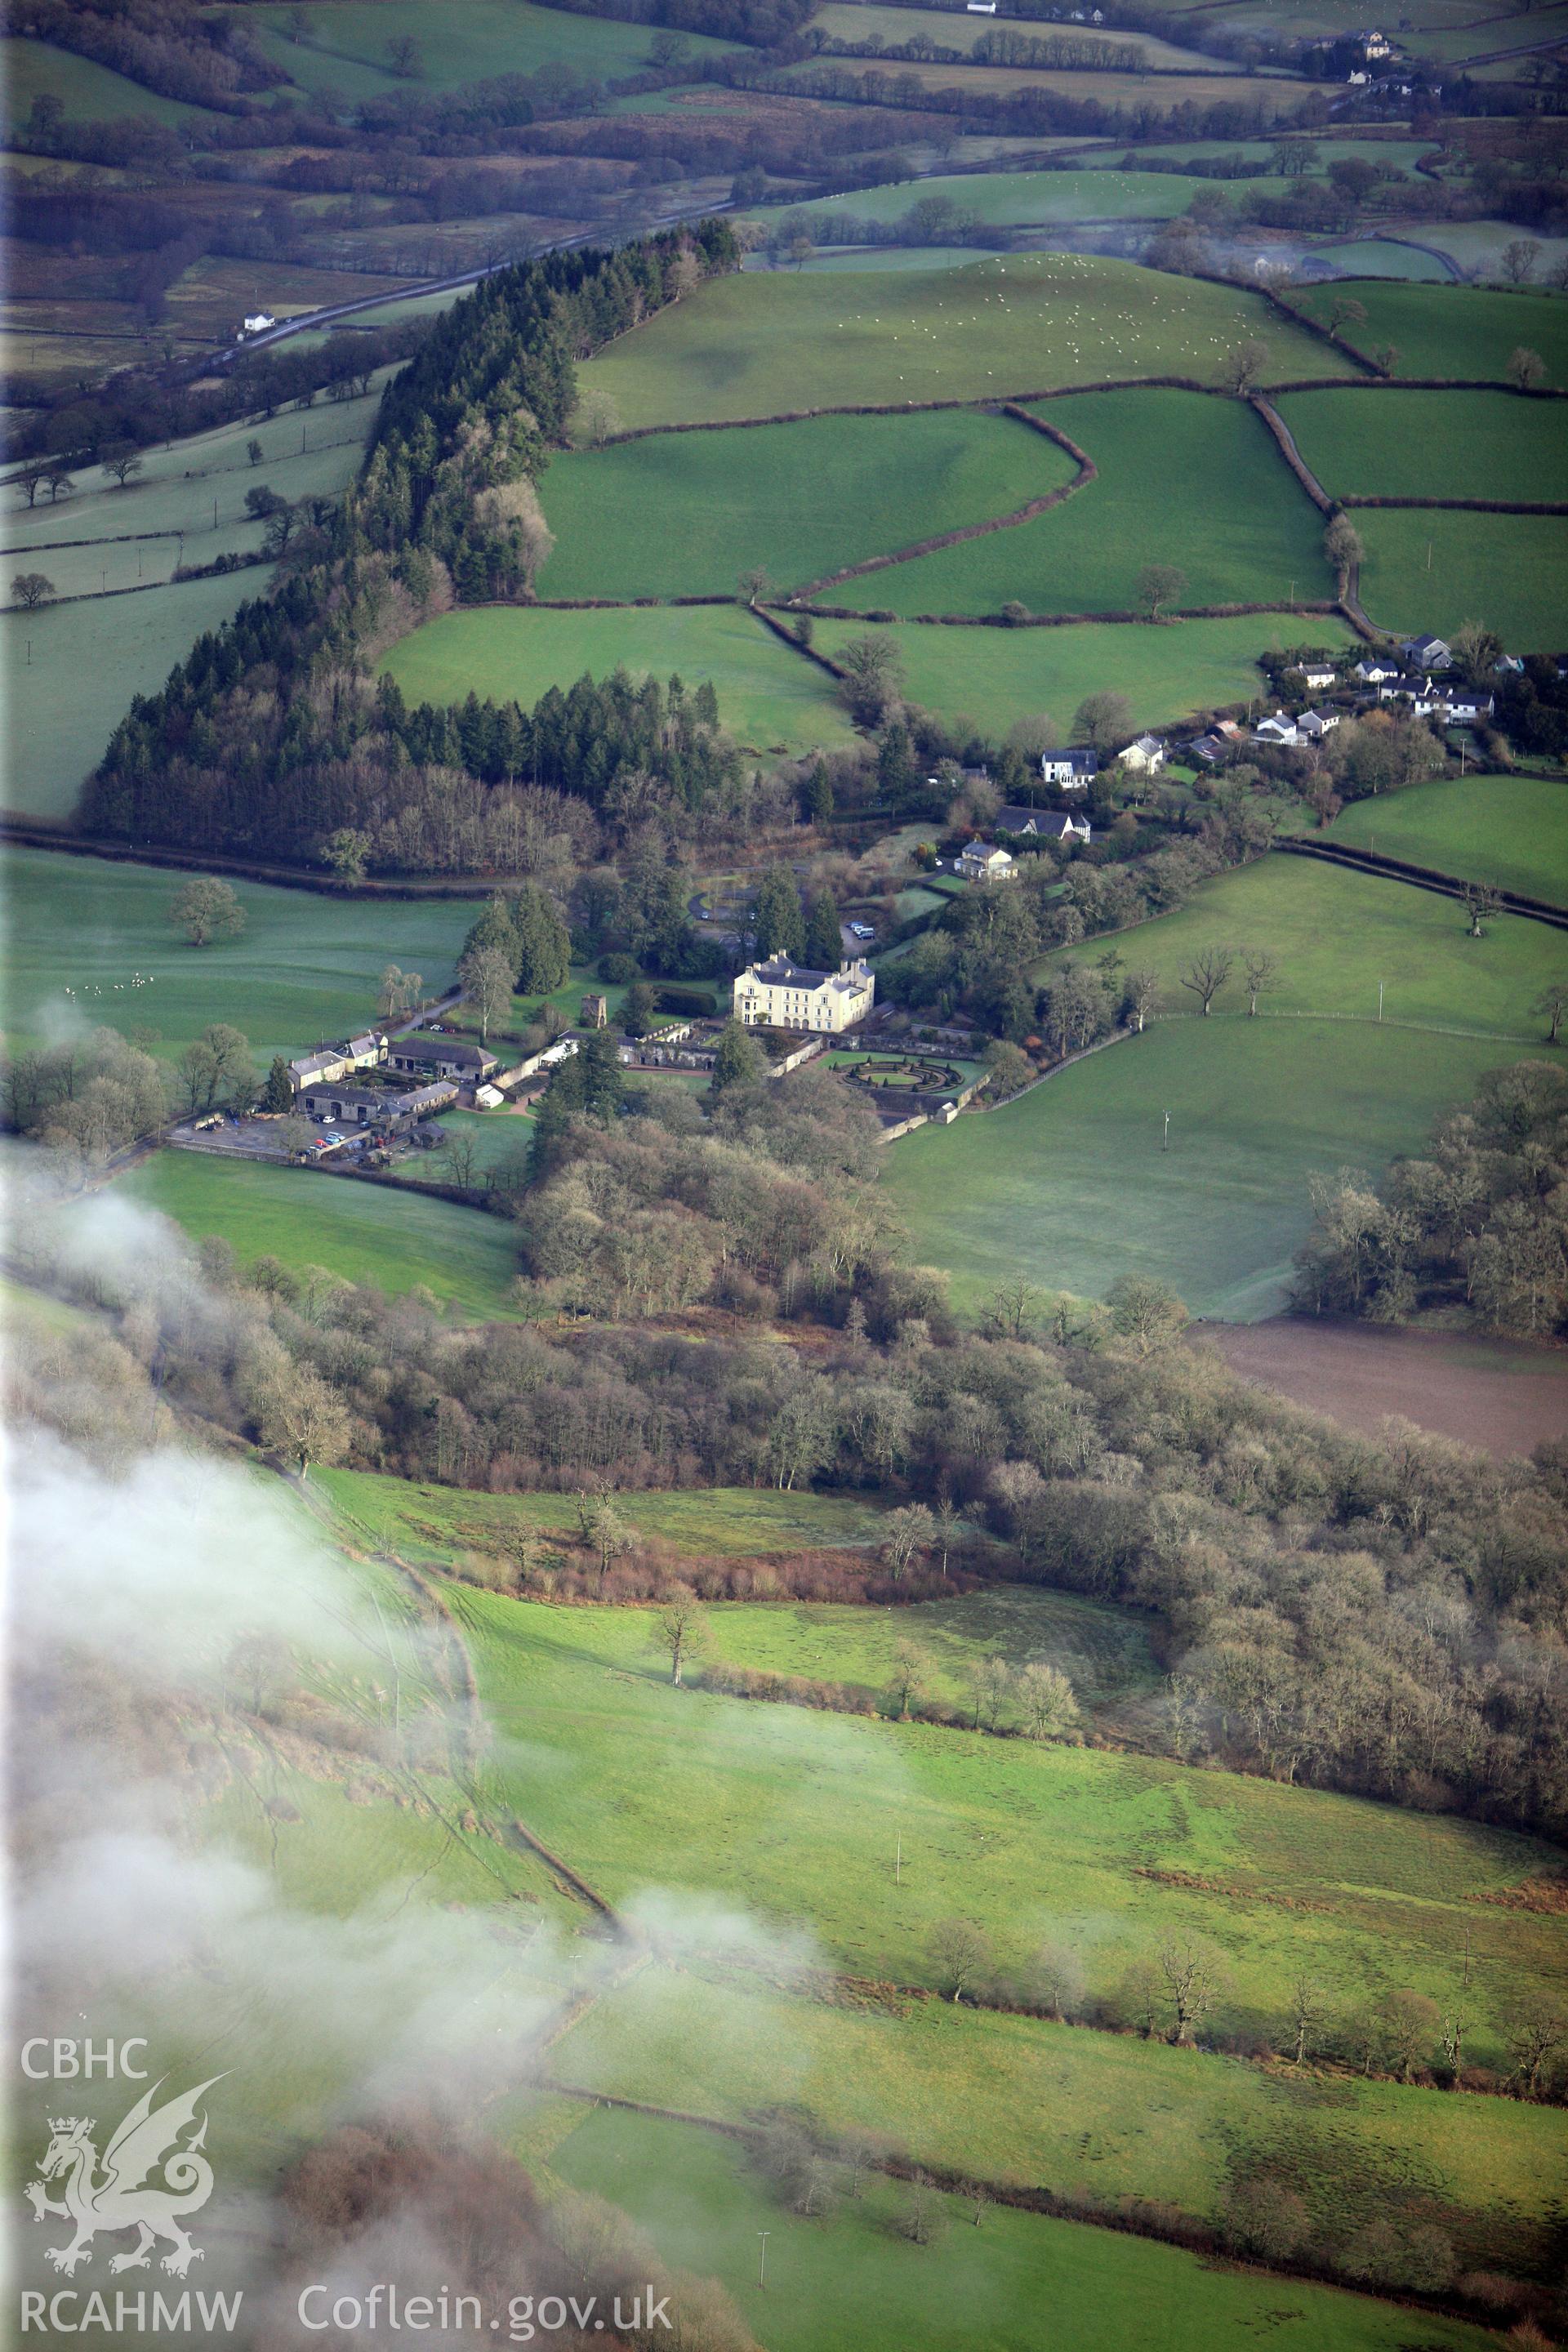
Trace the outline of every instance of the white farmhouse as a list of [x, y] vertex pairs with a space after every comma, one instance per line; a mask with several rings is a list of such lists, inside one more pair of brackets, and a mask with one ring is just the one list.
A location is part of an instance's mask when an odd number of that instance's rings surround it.
[[955, 861], [955, 871], [965, 879], [974, 882], [988, 883], [1015, 877], [1015, 862], [1010, 853], [1002, 848], [973, 840], [960, 853]]
[[865, 959], [841, 964], [835, 973], [798, 966], [789, 955], [777, 951], [768, 960], [748, 967], [734, 979], [732, 995], [733, 1013], [744, 1025], [837, 1034], [856, 1025], [870, 1013], [875, 998], [875, 976]]
[[1163, 741], [1151, 734], [1143, 734], [1119, 754], [1121, 764], [1135, 772], [1152, 773], [1165, 762], [1168, 749]]

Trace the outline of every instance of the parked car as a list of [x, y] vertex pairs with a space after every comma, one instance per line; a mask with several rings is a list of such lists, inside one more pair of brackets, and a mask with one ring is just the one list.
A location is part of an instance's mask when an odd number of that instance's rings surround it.
[[848, 923], [847, 928], [853, 937], [865, 942], [875, 938], [875, 930], [873, 926], [858, 921]]

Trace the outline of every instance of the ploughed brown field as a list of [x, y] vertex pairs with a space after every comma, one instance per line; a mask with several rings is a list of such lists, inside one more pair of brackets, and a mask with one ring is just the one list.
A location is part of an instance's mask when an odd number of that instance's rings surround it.
[[1344, 1320], [1278, 1318], [1246, 1326], [1201, 1321], [1193, 1327], [1194, 1339], [1215, 1346], [1233, 1370], [1352, 1428], [1375, 1434], [1387, 1416], [1401, 1415], [1423, 1428], [1499, 1455], [1530, 1453], [1542, 1440], [1568, 1436], [1568, 1349], [1452, 1334], [1383, 1328]]

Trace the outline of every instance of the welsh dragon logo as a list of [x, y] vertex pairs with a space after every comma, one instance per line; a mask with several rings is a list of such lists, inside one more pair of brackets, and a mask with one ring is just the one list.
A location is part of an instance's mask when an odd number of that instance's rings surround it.
[[[162, 2269], [181, 2277], [203, 2254], [181, 2225], [182, 2217], [197, 2212], [212, 2194], [215, 2175], [203, 2153], [207, 2123], [199, 2103], [221, 2074], [154, 2108], [153, 2100], [166, 2077], [153, 2084], [121, 2121], [103, 2153], [101, 2173], [91, 2117], [50, 2118], [50, 2139], [37, 2178], [24, 2189], [37, 2221], [62, 2218], [74, 2223], [74, 2239], [66, 2246], [47, 2248], [47, 2259], [68, 2276], [91, 2256], [91, 2242], [100, 2231], [139, 2231], [136, 2247], [110, 2260], [111, 2273], [147, 2266], [155, 2243], [167, 2241], [172, 2250], [163, 2260]], [[63, 2181], [62, 2202], [50, 2200], [46, 2184]], [[191, 2139], [180, 2146], [181, 2136], [195, 2123], [199, 2123]]]

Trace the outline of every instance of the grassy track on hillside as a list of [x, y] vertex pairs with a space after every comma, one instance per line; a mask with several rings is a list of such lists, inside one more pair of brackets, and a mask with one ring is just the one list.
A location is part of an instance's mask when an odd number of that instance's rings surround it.
[[[908, 1224], [916, 1258], [952, 1270], [956, 1304], [973, 1309], [1003, 1279], [1021, 1274], [1044, 1287], [1098, 1297], [1122, 1273], [1143, 1273], [1172, 1284], [1195, 1312], [1247, 1322], [1279, 1311], [1294, 1251], [1309, 1228], [1308, 1178], [1350, 1165], [1376, 1174], [1395, 1154], [1421, 1150], [1437, 1112], [1464, 1103], [1482, 1072], [1539, 1049], [1333, 1021], [1275, 1023], [1215, 1019], [1171, 1022], [1093, 1056], [996, 1111], [921, 1130], [892, 1147], [886, 1181]], [[1162, 1150], [1163, 1112], [1171, 1112], [1171, 1148]]]
[[740, 573], [760, 564], [781, 587], [799, 585], [851, 563], [1013, 510], [1074, 479], [1078, 467], [1067, 453], [1016, 420], [971, 411], [935, 411], [894, 417], [836, 417], [755, 429], [655, 436], [557, 459], [543, 480], [542, 503], [558, 542], [538, 582], [543, 597], [732, 594]]
[[[883, 1505], [859, 1497], [736, 1487], [618, 1493], [616, 1507], [642, 1534], [706, 1554], [740, 1556], [872, 1544], [879, 1538]], [[317, 1473], [324, 1491], [351, 1519], [410, 1559], [444, 1562], [468, 1549], [491, 1549], [503, 1528], [519, 1521], [543, 1529], [576, 1529], [579, 1517], [574, 1497], [551, 1492], [503, 1496], [411, 1482], [374, 1474], [332, 1470]]]
[[398, 643], [381, 664], [398, 681], [408, 701], [459, 701], [469, 692], [532, 704], [552, 685], [568, 687], [584, 674], [605, 678], [623, 664], [636, 678], [679, 674], [689, 690], [710, 679], [716, 688], [721, 722], [747, 749], [795, 750], [848, 742], [852, 732], [827, 673], [784, 646], [759, 621], [736, 605], [675, 609], [580, 611], [500, 607], [443, 615]]
[[1172, 562], [1187, 575], [1177, 604], [1196, 606], [1227, 604], [1331, 597], [1334, 584], [1322, 552], [1322, 519], [1286, 466], [1261, 420], [1243, 404], [1176, 390], [1090, 394], [1051, 401], [1038, 412], [1086, 451], [1099, 467], [1099, 478], [1061, 505], [1029, 522], [917, 558], [866, 583], [863, 601], [901, 614], [994, 612], [1014, 598], [1038, 613], [1134, 609], [1138, 574], [1150, 561]]
[[1568, 786], [1562, 780], [1512, 775], [1443, 780], [1350, 804], [1327, 829], [1326, 838], [1568, 906]]
[[58, 97], [70, 121], [108, 120], [141, 115], [172, 127], [189, 122], [211, 125], [223, 119], [199, 105], [163, 96], [93, 60], [31, 38], [8, 37], [0, 41], [0, 85], [5, 88], [7, 115], [14, 123], [26, 120], [37, 95]]
[[[344, 1036], [374, 1019], [379, 975], [390, 961], [421, 974], [432, 997], [447, 985], [475, 906], [437, 900], [331, 900], [314, 893], [237, 882], [247, 925], [240, 936], [195, 950], [169, 924], [168, 907], [188, 877], [178, 871], [9, 847], [3, 854], [8, 919], [6, 965], [11, 1033], [21, 1042], [53, 1034], [72, 1009], [91, 1024], [158, 1032], [150, 1050], [170, 1058], [215, 1021], [227, 1022], [247, 1034], [258, 1058], [307, 1052], [324, 1037]], [[138, 971], [153, 984], [132, 986]]]
[[[1501, 383], [1510, 353], [1521, 345], [1539, 352], [1547, 363], [1547, 383], [1561, 386], [1568, 383], [1568, 303], [1546, 295], [1411, 283], [1370, 283], [1356, 289], [1368, 315], [1347, 337], [1368, 354], [1392, 342], [1397, 352], [1396, 375], [1405, 378], [1482, 378]], [[1331, 286], [1293, 292], [1291, 301], [1325, 324], [1336, 293]]]
[[[1238, 951], [1233, 975], [1215, 1001], [1215, 1015], [1246, 1015], [1241, 950], [1262, 946], [1275, 952], [1279, 968], [1260, 1002], [1264, 1013], [1335, 1014], [1374, 1020], [1383, 984], [1384, 1021], [1450, 1024], [1461, 1030], [1521, 1040], [1515, 1052], [1526, 1052], [1536, 1024], [1528, 1008], [1543, 983], [1563, 968], [1563, 935], [1522, 917], [1500, 916], [1480, 940], [1468, 937], [1467, 912], [1457, 901], [1406, 885], [1277, 854], [1205, 883], [1184, 907], [1120, 936], [1116, 944], [1128, 963], [1154, 971], [1161, 982], [1156, 1009], [1177, 1014], [1196, 1013], [1199, 1001], [1179, 980], [1197, 952], [1215, 943]], [[1054, 955], [1051, 964], [1085, 960], [1077, 950]], [[1498, 1058], [1510, 1058], [1507, 1043], [1494, 1047]]]
[[[936, 1922], [955, 1913], [984, 1921], [1002, 1967], [1021, 1967], [1050, 1934], [1079, 1942], [1091, 1990], [1110, 1991], [1144, 1939], [1184, 1929], [1222, 1943], [1235, 1974], [1224, 2015], [1277, 2032], [1292, 1970], [1310, 1958], [1337, 1986], [1384, 1979], [1447, 1986], [1459, 1922], [1469, 1921], [1476, 2001], [1488, 2011], [1485, 2047], [1498, 2050], [1494, 2010], [1521, 1986], [1561, 1966], [1563, 1921], [1474, 1902], [1477, 1893], [1514, 1884], [1548, 1860], [1548, 1848], [1512, 1832], [1153, 1759], [719, 1697], [700, 1688], [671, 1689], [654, 1612], [552, 1607], [452, 1586], [486, 1706], [500, 1732], [527, 1743], [527, 1752], [497, 1763], [498, 1787], [541, 1836], [613, 1901], [654, 1885], [739, 1902], [773, 1925], [811, 1931], [832, 1965], [910, 1983], [935, 1982], [928, 1939]], [[1148, 1876], [1155, 1868], [1221, 1881], [1230, 1894], [1199, 1893]], [[901, 1884], [892, 1871], [895, 1834], [904, 1841]], [[551, 1751], [551, 1770], [536, 1769], [535, 1748]]]
[[[1166, 2352], [1253, 2352], [1260, 2335], [1276, 2329], [1310, 2352], [1399, 2352], [1409, 2337], [1410, 2315], [1373, 2299], [1217, 2265], [1157, 2243], [997, 2207], [975, 2229], [973, 2209], [951, 2197], [940, 2200], [942, 2225], [932, 2244], [916, 2249], [897, 2234], [904, 2192], [875, 2178], [826, 2219], [798, 2219], [727, 2139], [694, 2127], [597, 2107], [552, 2148], [552, 2169], [573, 2188], [611, 2199], [651, 2235], [666, 2260], [699, 2273], [716, 2271], [770, 2352], [1040, 2352], [1042, 2314], [1049, 2314], [1050, 2338], [1079, 2352], [1124, 2352], [1132, 2341]], [[1422, 2316], [1421, 2334], [1436, 2352], [1482, 2352], [1494, 2340], [1479, 2330]], [[768, 2231], [767, 2284], [759, 2290], [754, 2253], [761, 2231]]]
[[116, 1181], [113, 1192], [169, 1215], [194, 1240], [214, 1235], [230, 1242], [243, 1265], [269, 1254], [295, 1270], [320, 1265], [352, 1282], [368, 1284], [396, 1296], [422, 1285], [462, 1318], [491, 1318], [510, 1314], [510, 1285], [518, 1269], [515, 1240], [507, 1221], [405, 1190], [186, 1151], [163, 1150]]
[[1402, 392], [1351, 389], [1282, 395], [1277, 404], [1305, 460], [1331, 495], [1505, 499], [1527, 502], [1568, 502], [1568, 441], [1560, 404], [1524, 400], [1508, 393]]
[[[1110, 682], [1131, 699], [1135, 728], [1161, 726], [1205, 708], [1247, 700], [1261, 689], [1257, 656], [1271, 646], [1295, 642], [1300, 634], [1340, 649], [1353, 642], [1352, 631], [1336, 618], [1302, 622], [1284, 613], [1151, 627], [1094, 623], [1047, 630], [963, 629], [905, 623], [888, 629], [905, 664], [905, 689], [913, 700], [950, 719], [967, 716], [979, 732], [1004, 731], [1016, 719], [1049, 710], [1066, 732], [1079, 700]], [[822, 620], [816, 625], [814, 646], [831, 656], [851, 638], [867, 634], [864, 623]], [[863, 583], [868, 602], [880, 603], [883, 584], [893, 575], [880, 572]]]
[[833, 2132], [870, 2131], [922, 2160], [984, 2177], [1114, 2200], [1139, 2195], [1215, 2218], [1228, 2169], [1265, 2156], [1283, 2157], [1320, 2230], [1377, 2215], [1411, 2187], [1436, 2204], [1472, 2263], [1500, 2243], [1544, 2253], [1555, 2169], [1568, 2152], [1568, 2119], [1559, 2111], [1379, 2083], [1294, 2081], [1228, 2060], [1026, 2018], [970, 2011], [937, 1999], [889, 2012], [875, 2004], [833, 2007], [718, 1963], [688, 1962], [679, 1971], [649, 1969], [604, 2000], [553, 2047], [553, 2075], [563, 2084], [738, 2121], [781, 2104], [798, 2104]]
[[1360, 571], [1360, 593], [1364, 608], [1378, 625], [1396, 631], [1450, 633], [1467, 620], [1479, 620], [1502, 636], [1510, 652], [1554, 651], [1568, 643], [1568, 519], [1421, 509], [1360, 509], [1352, 515], [1367, 551]]
[[1208, 379], [1237, 341], [1258, 338], [1268, 346], [1270, 377], [1352, 373], [1351, 363], [1244, 290], [1149, 271], [1129, 262], [1068, 254], [1020, 254], [954, 269], [900, 273], [889, 283], [858, 286], [825, 276], [744, 273], [710, 281], [582, 367], [581, 384], [610, 394], [626, 426], [769, 415], [829, 405], [998, 398], [1061, 384], [1178, 372]]

